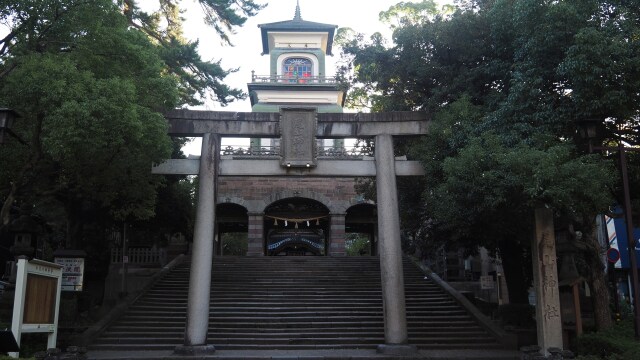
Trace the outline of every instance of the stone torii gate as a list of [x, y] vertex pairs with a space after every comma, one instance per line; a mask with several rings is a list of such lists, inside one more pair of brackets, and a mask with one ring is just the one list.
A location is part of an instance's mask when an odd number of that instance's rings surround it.
[[[199, 174], [199, 184], [188, 298], [187, 318], [184, 345], [177, 348], [176, 353], [187, 355], [204, 355], [215, 351], [215, 346], [206, 344], [209, 321], [210, 289], [213, 254], [217, 176], [258, 176], [341, 177], [376, 176], [379, 246], [385, 337], [385, 344], [378, 345], [378, 352], [395, 355], [410, 354], [417, 350], [408, 342], [396, 176], [417, 176], [425, 174], [419, 162], [394, 159], [393, 136], [416, 136], [427, 134], [430, 121], [428, 114], [416, 112], [397, 112], [370, 114], [356, 113], [318, 113], [314, 107], [282, 107], [279, 113], [232, 112], [175, 110], [165, 114], [169, 124], [169, 134], [176, 136], [203, 137], [200, 160], [174, 159], [154, 167], [153, 174]], [[244, 160], [220, 159], [220, 138], [225, 136], [236, 137], [269, 137], [281, 139], [280, 160]], [[316, 158], [316, 138], [373, 138], [375, 142], [375, 161], [349, 160], [324, 160]], [[557, 297], [557, 283], [538, 281], [535, 288], [547, 298], [548, 293], [556, 293], [550, 304], [560, 306]], [[544, 329], [561, 328], [560, 317], [538, 314], [538, 321], [546, 324]], [[552, 346], [562, 347], [561, 335], [559, 340], [543, 341], [543, 347]], [[534, 269], [551, 273], [551, 269], [534, 262]], [[550, 247], [545, 254], [550, 257]]]
[[[426, 113], [404, 112], [373, 114], [317, 113], [315, 108], [292, 107], [283, 109], [278, 113], [259, 113], [176, 110], [165, 114], [169, 124], [169, 134], [175, 136], [202, 136], [202, 152], [196, 168], [194, 160], [171, 160], [153, 168], [155, 174], [199, 174], [199, 185], [188, 299], [187, 318], [184, 345], [175, 350], [179, 353], [196, 355], [214, 352], [214, 346], [205, 344], [208, 328], [211, 274], [213, 253], [217, 176], [325, 176], [338, 177], [375, 176], [377, 183], [379, 250], [385, 326], [385, 344], [379, 347], [380, 352], [397, 354], [415, 351], [415, 347], [408, 344], [396, 179], [396, 175], [413, 176], [424, 174], [419, 162], [395, 160], [393, 149], [393, 136], [414, 136], [428, 133], [429, 117]], [[281, 137], [281, 160], [219, 160], [221, 136], [268, 137]], [[318, 160], [315, 154], [316, 138], [375, 138], [375, 161]]]

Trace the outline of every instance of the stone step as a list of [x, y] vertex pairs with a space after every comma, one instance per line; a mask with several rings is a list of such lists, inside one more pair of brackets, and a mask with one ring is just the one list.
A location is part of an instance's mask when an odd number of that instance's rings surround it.
[[[253, 344], [248, 343], [244, 344], [236, 344], [232, 345], [226, 344], [215, 344], [216, 350], [300, 350], [329, 350], [352, 349], [375, 349], [378, 344], [364, 344], [360, 343], [344, 344], [324, 344], [304, 345], [300, 344], [296, 345], [283, 345]], [[495, 343], [430, 343], [427, 347], [431, 350], [439, 350], [437, 349], [449, 350], [464, 349], [462, 350], [475, 349], [484, 350], [497, 349], [501, 348], [499, 344]], [[91, 351], [113, 351], [132, 352], [142, 350], [139, 344], [99, 344], [91, 347]], [[152, 344], [145, 345], [144, 351], [173, 350], [178, 346], [182, 345], [182, 341], [174, 343]], [[270, 357], [267, 359], [274, 359]]]
[[[305, 258], [264, 258], [223, 257], [213, 259], [212, 282], [208, 341], [221, 350], [227, 349], [258, 350], [371, 349], [384, 342], [384, 324], [378, 258], [339, 258], [313, 257]], [[103, 351], [154, 350], [170, 350], [183, 343], [189, 276], [189, 263], [184, 263], [167, 275], [133, 305], [124, 316], [107, 329], [90, 349]], [[497, 341], [491, 337], [450, 297], [409, 263], [405, 261], [405, 294], [407, 302], [407, 321], [410, 342], [422, 348], [445, 349], [499, 348]]]

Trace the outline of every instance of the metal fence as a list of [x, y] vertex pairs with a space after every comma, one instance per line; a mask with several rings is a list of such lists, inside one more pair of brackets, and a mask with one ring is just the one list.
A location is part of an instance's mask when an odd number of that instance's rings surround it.
[[273, 75], [258, 75], [252, 74], [252, 83], [270, 83], [293, 84], [328, 84], [333, 85], [339, 83], [335, 77], [317, 76], [295, 76]]
[[[128, 248], [126, 254], [128, 263], [137, 264], [152, 264], [161, 263], [162, 251], [158, 249], [144, 248]], [[122, 263], [123, 259], [123, 250], [120, 248], [111, 248], [111, 263]]]
[[[319, 146], [317, 149], [317, 156], [324, 158], [361, 159], [366, 156], [373, 156], [373, 152], [371, 147], [363, 146], [344, 146], [340, 147], [330, 146]], [[278, 157], [280, 154], [280, 146], [262, 146], [259, 148], [247, 146], [229, 145], [221, 149], [221, 155], [228, 156], [255, 157]]]

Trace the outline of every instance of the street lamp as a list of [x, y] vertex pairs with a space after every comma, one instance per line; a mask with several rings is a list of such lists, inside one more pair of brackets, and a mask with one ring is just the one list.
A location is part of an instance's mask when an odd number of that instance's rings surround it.
[[640, 301], [638, 287], [638, 273], [636, 255], [636, 242], [634, 238], [631, 207], [629, 182], [628, 175], [626, 155], [626, 151], [640, 151], [640, 149], [625, 147], [621, 139], [618, 139], [618, 145], [614, 147], [600, 146], [593, 146], [592, 140], [597, 136], [597, 128], [600, 123], [598, 119], [586, 119], [578, 122], [580, 136], [589, 141], [589, 152], [602, 150], [615, 151], [617, 150], [619, 157], [621, 178], [623, 187], [623, 200], [628, 246], [629, 260], [631, 271], [631, 293], [633, 297], [634, 323], [634, 330], [636, 339], [640, 339]]
[[12, 130], [13, 124], [15, 120], [19, 115], [14, 111], [10, 109], [6, 108], [0, 108], [0, 144], [4, 144], [6, 140], [5, 139], [7, 134], [15, 136]]

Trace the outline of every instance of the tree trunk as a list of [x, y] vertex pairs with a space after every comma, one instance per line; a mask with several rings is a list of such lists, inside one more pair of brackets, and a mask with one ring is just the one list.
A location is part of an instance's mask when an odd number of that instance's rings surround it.
[[8, 225], [10, 221], [10, 211], [13, 204], [21, 187], [29, 184], [31, 180], [37, 176], [37, 174], [29, 174], [30, 171], [36, 168], [36, 166], [42, 157], [42, 146], [40, 137], [42, 132], [44, 118], [44, 114], [37, 114], [33, 133], [31, 139], [32, 146], [31, 144], [29, 159], [21, 169], [16, 178], [13, 179], [10, 192], [0, 208], [0, 225]]
[[524, 255], [525, 251], [522, 246], [517, 240], [513, 239], [512, 241], [504, 241], [499, 244], [500, 253], [509, 295], [509, 303], [524, 304], [529, 304], [528, 291], [531, 284], [531, 277], [526, 270], [531, 269], [530, 260]]
[[604, 265], [601, 260], [601, 249], [596, 237], [590, 234], [584, 237], [587, 244], [585, 256], [586, 261], [590, 271], [590, 277], [589, 282], [592, 292], [592, 300], [596, 327], [600, 330], [604, 330], [610, 328], [613, 324], [611, 314], [609, 290], [607, 286], [607, 282], [604, 271]]

